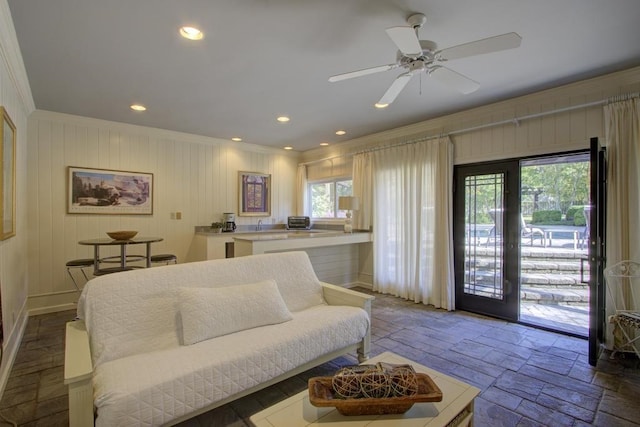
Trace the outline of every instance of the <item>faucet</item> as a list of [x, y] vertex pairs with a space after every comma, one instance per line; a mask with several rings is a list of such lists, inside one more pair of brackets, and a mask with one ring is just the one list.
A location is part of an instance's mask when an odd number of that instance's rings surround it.
[[262, 221], [260, 218], [260, 221], [259, 219], [256, 227], [256, 231], [261, 231], [262, 225]]

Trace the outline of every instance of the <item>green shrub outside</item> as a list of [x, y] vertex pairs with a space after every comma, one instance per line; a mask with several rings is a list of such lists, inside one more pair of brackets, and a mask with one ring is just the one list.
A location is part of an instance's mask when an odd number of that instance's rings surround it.
[[582, 226], [586, 225], [586, 221], [584, 215], [584, 211], [585, 205], [576, 205], [572, 206], [567, 210], [566, 217], [567, 222], [571, 223], [576, 226]]
[[555, 224], [562, 224], [562, 212], [559, 210], [542, 210], [538, 211], [533, 211], [532, 217], [531, 224], [548, 224], [546, 225]]
[[566, 220], [568, 221], [572, 221], [577, 216], [583, 216], [582, 211], [583, 213], [584, 206], [580, 205], [573, 205], [567, 209], [566, 216]]
[[576, 215], [574, 218], [573, 225], [578, 226], [584, 226], [586, 225], [586, 221], [584, 217], [585, 216], [580, 216]]

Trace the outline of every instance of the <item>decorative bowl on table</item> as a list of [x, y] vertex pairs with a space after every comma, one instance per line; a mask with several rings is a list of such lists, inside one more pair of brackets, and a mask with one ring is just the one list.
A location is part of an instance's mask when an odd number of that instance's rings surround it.
[[[332, 377], [316, 377], [309, 379], [308, 386], [310, 403], [317, 407], [335, 407], [341, 415], [368, 415], [401, 414], [409, 410], [416, 402], [441, 402], [443, 397], [441, 390], [427, 374], [421, 373], [416, 373], [410, 365], [393, 365], [380, 362], [374, 369], [369, 365], [354, 366], [341, 369]], [[345, 375], [344, 369], [351, 372]]]
[[106, 232], [108, 236], [115, 240], [129, 240], [136, 236], [138, 232], [136, 231], [114, 231], [110, 232]]

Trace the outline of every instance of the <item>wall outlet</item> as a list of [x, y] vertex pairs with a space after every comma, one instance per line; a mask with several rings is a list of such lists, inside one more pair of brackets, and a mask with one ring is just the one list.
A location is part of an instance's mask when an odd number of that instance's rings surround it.
[[182, 212], [176, 212], [175, 216], [177, 220], [181, 220], [182, 218]]
[[170, 219], [175, 220], [176, 218], [176, 214], [173, 212], [171, 212], [170, 215]]

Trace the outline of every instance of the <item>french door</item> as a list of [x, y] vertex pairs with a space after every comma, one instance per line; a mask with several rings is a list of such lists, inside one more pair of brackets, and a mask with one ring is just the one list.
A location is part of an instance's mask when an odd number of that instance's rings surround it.
[[589, 283], [590, 293], [589, 349], [589, 362], [592, 366], [596, 365], [604, 342], [605, 320], [605, 284], [604, 273], [606, 242], [606, 151], [600, 144], [598, 138], [591, 138], [590, 142], [591, 182], [591, 190], [590, 199], [591, 209], [587, 226], [589, 231], [588, 242], [588, 261], [591, 274]]
[[518, 247], [520, 235], [519, 228], [519, 161], [507, 161], [477, 165], [457, 166], [455, 174], [454, 240], [456, 284], [456, 308], [514, 321], [518, 321], [519, 302], [519, 264]]
[[[520, 321], [521, 301], [522, 266], [532, 267], [521, 259], [524, 224], [521, 205], [522, 190], [521, 185], [523, 165], [577, 164], [585, 156], [579, 153], [536, 159], [517, 159], [491, 163], [456, 166], [454, 174], [454, 253], [456, 288], [456, 308], [500, 318], [516, 322]], [[542, 242], [526, 240], [527, 252], [558, 256], [557, 251], [573, 253], [576, 258], [581, 250], [586, 257], [581, 269], [583, 280], [588, 283], [588, 297], [589, 363], [596, 364], [604, 338], [605, 292], [603, 271], [605, 262], [606, 162], [606, 152], [599, 144], [597, 138], [592, 138], [591, 142], [588, 207], [584, 211], [587, 227], [551, 225], [537, 226], [541, 233]], [[561, 231], [573, 233], [564, 237], [563, 249], [555, 235], [562, 235]], [[556, 329], [533, 322], [541, 327]], [[545, 262], [535, 261], [536, 266]]]

